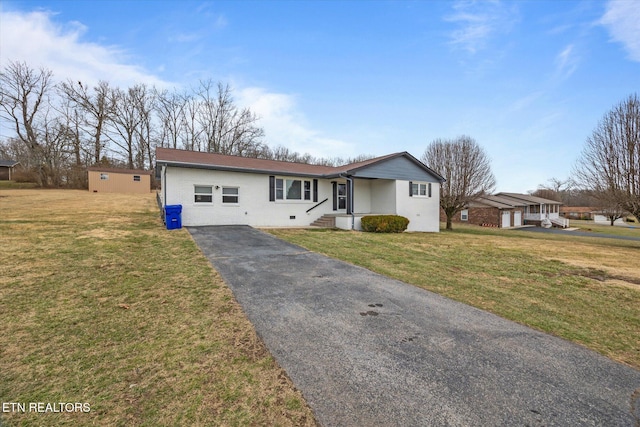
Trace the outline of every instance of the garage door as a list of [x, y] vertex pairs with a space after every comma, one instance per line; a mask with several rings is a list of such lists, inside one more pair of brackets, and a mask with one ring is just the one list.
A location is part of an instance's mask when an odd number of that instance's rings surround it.
[[522, 212], [520, 211], [515, 211], [514, 214], [514, 227], [518, 227], [522, 226]]
[[510, 212], [508, 211], [504, 211], [503, 213], [502, 211], [502, 216], [501, 227], [504, 228], [509, 228], [510, 226]]

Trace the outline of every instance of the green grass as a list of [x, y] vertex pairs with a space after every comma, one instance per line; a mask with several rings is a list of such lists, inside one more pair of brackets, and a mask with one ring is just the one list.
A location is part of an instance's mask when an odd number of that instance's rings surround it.
[[0, 181], [0, 190], [9, 189], [29, 189], [36, 188], [38, 184], [30, 182], [26, 182], [4, 181]]
[[592, 221], [576, 220], [571, 220], [570, 226], [578, 228], [582, 231], [587, 231], [595, 233], [609, 234], [612, 235], [634, 237], [640, 238], [640, 225], [637, 223], [626, 222], [624, 226], [619, 226], [617, 225], [613, 226], [606, 224], [596, 223]]
[[268, 425], [315, 425], [314, 418], [303, 398], [265, 348], [230, 291], [199, 250], [186, 230], [165, 230], [159, 218], [154, 196], [94, 194], [83, 191], [39, 190], [0, 191], [2, 243], [0, 250], [0, 321], [4, 329], [0, 339], [0, 402], [85, 402], [90, 404], [90, 413], [0, 413], [2, 426], [121, 425], [259, 426]]
[[456, 230], [437, 233], [380, 234], [354, 232], [278, 229], [268, 231], [274, 235], [312, 250], [329, 255], [435, 292], [549, 333], [583, 344], [612, 358], [635, 367], [640, 367], [640, 270], [636, 262], [640, 242], [563, 236], [456, 225]]

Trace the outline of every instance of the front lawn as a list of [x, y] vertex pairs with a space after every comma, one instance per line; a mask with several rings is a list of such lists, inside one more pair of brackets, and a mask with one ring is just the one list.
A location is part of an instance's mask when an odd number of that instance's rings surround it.
[[[161, 223], [154, 195], [118, 195], [69, 190], [0, 190], [0, 260], [0, 325], [0, 402], [24, 404], [24, 414], [17, 405], [0, 414], [0, 425], [42, 426], [81, 425], [296, 426], [316, 425], [312, 413], [283, 370], [277, 366], [218, 273], [212, 269], [185, 229], [167, 231]], [[29, 410], [31, 403], [53, 404], [45, 414]], [[60, 403], [73, 403], [74, 412], [60, 412]]]

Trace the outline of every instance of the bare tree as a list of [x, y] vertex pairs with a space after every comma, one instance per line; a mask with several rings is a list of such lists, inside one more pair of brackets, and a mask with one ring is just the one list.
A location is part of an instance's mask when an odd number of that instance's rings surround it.
[[164, 147], [177, 149], [179, 147], [183, 132], [185, 131], [186, 121], [185, 111], [188, 99], [188, 95], [179, 93], [174, 90], [170, 92], [166, 90], [160, 92], [156, 90], [155, 93], [156, 102], [155, 106], [160, 124], [160, 129], [159, 146]]
[[530, 192], [531, 195], [551, 200], [559, 201], [564, 203], [563, 196], [569, 187], [570, 180], [564, 181], [557, 178], [552, 178], [548, 180], [548, 185], [539, 185], [535, 191]]
[[11, 137], [3, 141], [0, 141], [0, 158], [11, 159], [19, 162], [18, 168], [22, 173], [20, 172], [21, 178], [29, 178], [23, 175], [25, 171], [27, 173], [33, 169], [33, 166], [30, 162], [30, 156], [28, 147], [20, 140], [14, 137]]
[[487, 155], [474, 139], [468, 136], [461, 136], [453, 140], [439, 139], [432, 142], [425, 151], [421, 159], [426, 164], [446, 179], [440, 189], [440, 204], [446, 215], [446, 229], [452, 230], [452, 219], [454, 215], [464, 209], [470, 202], [478, 197], [493, 191], [495, 187], [495, 178], [491, 170], [490, 161]]
[[576, 179], [585, 188], [590, 190], [595, 194], [606, 195], [606, 200], [619, 206], [640, 220], [640, 100], [636, 93], [615, 106], [603, 117], [587, 140], [574, 169]]
[[138, 84], [125, 90], [115, 88], [110, 91], [110, 101], [114, 107], [113, 113], [108, 122], [109, 131], [106, 135], [115, 146], [118, 153], [126, 159], [127, 168], [144, 168], [148, 158], [150, 167], [152, 162], [151, 147], [151, 119], [150, 115], [153, 108], [152, 96], [146, 85]]
[[133, 99], [140, 121], [136, 131], [137, 133], [137, 148], [136, 167], [139, 169], [145, 169], [146, 165], [152, 167], [154, 158], [152, 149], [155, 138], [154, 121], [153, 113], [155, 109], [155, 91], [150, 90], [144, 83], [133, 87], [137, 90], [133, 91]]
[[36, 71], [23, 62], [9, 62], [0, 74], [0, 111], [2, 120], [6, 120], [12, 124], [19, 140], [23, 142], [29, 150], [30, 162], [38, 169], [37, 178], [39, 186], [46, 185], [48, 180], [43, 164], [45, 153], [40, 143], [40, 138], [42, 131], [43, 110], [46, 109], [47, 97], [53, 86], [52, 77], [52, 71], [44, 68]]
[[185, 150], [198, 151], [203, 151], [202, 142], [203, 129], [200, 126], [198, 122], [199, 108], [199, 104], [192, 95], [185, 98], [184, 119], [184, 136], [183, 147]]
[[72, 155], [72, 145], [74, 137], [73, 132], [73, 128], [65, 123], [62, 118], [56, 115], [50, 116], [46, 115], [43, 121], [40, 137], [42, 141], [42, 171], [47, 180], [43, 185], [57, 187], [59, 187], [68, 182], [68, 174], [69, 166]]
[[[65, 175], [65, 184], [76, 188], [86, 188], [87, 184], [87, 175], [84, 168], [88, 166], [89, 154], [84, 142], [82, 127], [84, 120], [81, 108], [72, 100], [62, 95], [59, 100], [59, 104], [55, 107], [58, 114], [56, 119], [57, 129], [57, 136], [62, 145], [67, 153], [65, 157], [65, 162], [61, 162], [57, 172], [60, 176]], [[58, 181], [62, 181], [61, 177]]]
[[88, 146], [84, 149], [93, 153], [93, 163], [98, 164], [102, 156], [102, 151], [105, 144], [102, 139], [104, 131], [103, 130], [106, 122], [112, 114], [114, 107], [113, 103], [114, 99], [109, 97], [110, 91], [109, 82], [101, 81], [91, 91], [88, 86], [79, 81], [75, 82], [70, 80], [59, 85], [61, 95], [65, 97], [77, 106], [81, 115], [82, 120], [80, 127], [83, 133], [88, 134], [91, 141], [91, 147]]
[[601, 193], [591, 194], [595, 201], [596, 199], [596, 204], [600, 211], [609, 221], [611, 226], [613, 226], [616, 220], [624, 217], [627, 213], [624, 208], [617, 199], [615, 193], [603, 192]]
[[259, 118], [247, 108], [240, 110], [235, 104], [231, 94], [231, 86], [218, 83], [215, 89], [211, 80], [201, 81], [197, 94], [199, 105], [197, 119], [206, 138], [206, 151], [232, 155], [242, 155], [255, 149], [256, 145], [260, 144], [264, 133], [263, 129], [255, 126]]

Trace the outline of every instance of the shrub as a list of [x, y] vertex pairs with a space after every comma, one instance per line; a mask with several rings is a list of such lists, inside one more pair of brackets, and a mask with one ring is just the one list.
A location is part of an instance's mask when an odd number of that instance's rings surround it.
[[374, 215], [372, 216], [366, 216], [361, 218], [361, 226], [363, 230], [367, 232], [390, 233], [399, 233], [404, 231], [407, 229], [409, 222], [408, 218], [396, 215]]

